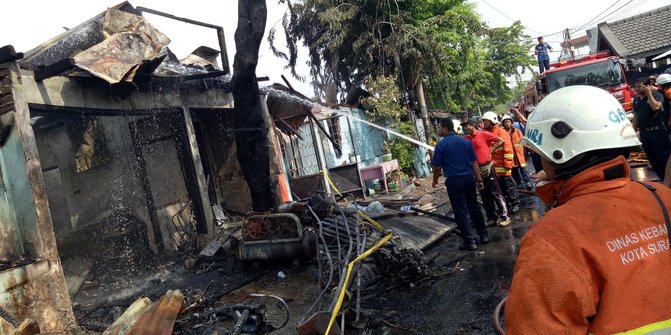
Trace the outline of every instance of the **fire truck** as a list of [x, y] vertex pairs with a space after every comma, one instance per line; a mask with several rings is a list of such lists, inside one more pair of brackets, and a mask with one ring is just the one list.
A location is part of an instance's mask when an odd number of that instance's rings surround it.
[[634, 90], [627, 80], [625, 69], [626, 62], [621, 58], [614, 56], [610, 56], [608, 52], [602, 52], [578, 59], [561, 61], [551, 64], [552, 69], [546, 71], [537, 78], [537, 87], [541, 93], [547, 94], [563, 87], [575, 85], [588, 85], [601, 88], [612, 94], [622, 105], [626, 112], [630, 112], [633, 107]]

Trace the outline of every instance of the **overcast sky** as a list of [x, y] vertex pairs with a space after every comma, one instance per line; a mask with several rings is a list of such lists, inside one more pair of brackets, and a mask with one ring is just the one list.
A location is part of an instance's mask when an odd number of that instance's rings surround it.
[[[671, 4], [671, 0], [564, 0], [560, 2], [548, 2], [525, 0], [475, 0], [476, 10], [490, 27], [506, 26], [519, 19], [527, 28], [527, 33], [534, 38], [540, 35], [546, 35], [546, 39], [557, 51], [562, 38], [561, 31], [566, 28], [577, 29], [573, 37], [584, 35], [586, 30], [600, 22], [619, 19]], [[73, 27], [121, 1], [115, 0], [63, 0], [59, 1], [33, 0], [4, 0], [2, 27], [0, 34], [0, 45], [12, 44], [18, 51], [26, 51], [63, 32], [65, 27]], [[135, 6], [142, 6], [204, 22], [224, 26], [226, 35], [229, 58], [232, 65], [235, 50], [233, 35], [237, 22], [237, 0], [204, 1], [200, 0], [136, 0], [130, 2]], [[173, 40], [169, 47], [181, 58], [202, 44], [218, 49], [215, 31], [147, 14], [151, 23]], [[289, 71], [284, 68], [285, 62], [272, 54], [265, 39], [260, 52], [259, 66], [256, 73], [260, 76], [269, 76], [272, 82], [282, 82], [280, 75], [285, 74], [299, 91], [311, 96], [313, 91], [308, 83], [300, 83], [291, 77]], [[267, 0], [268, 10], [267, 30], [277, 26], [281, 39], [281, 20], [287, 6], [278, 4], [278, 0]], [[303, 57], [299, 61], [303, 74], [308, 77], [308, 68], [304, 64], [306, 58], [303, 50]], [[553, 55], [553, 59], [558, 57], [558, 53]]]

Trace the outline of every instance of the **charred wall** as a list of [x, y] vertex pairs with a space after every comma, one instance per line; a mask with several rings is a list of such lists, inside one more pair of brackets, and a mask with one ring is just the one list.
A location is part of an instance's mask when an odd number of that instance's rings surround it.
[[[174, 136], [176, 130], [158, 120], [145, 116], [84, 116], [76, 113], [66, 114], [44, 114], [35, 124], [36, 138], [45, 177], [50, 204], [54, 218], [54, 229], [59, 239], [64, 239], [80, 230], [100, 229], [111, 233], [110, 227], [86, 228], [90, 226], [116, 224], [120, 225], [119, 230], [128, 221], [144, 222], [144, 227], [133, 227], [132, 231], [140, 231], [153, 242], [155, 236], [160, 236], [159, 244], [169, 249], [175, 249], [171, 240], [172, 228], [171, 217], [189, 201], [183, 170], [180, 164], [182, 154]], [[94, 119], [98, 136], [88, 136], [72, 129], [85, 127]], [[138, 141], [131, 132], [131, 125], [137, 125], [138, 130], [143, 136], [141, 145], [133, 146]], [[138, 163], [138, 153], [142, 158], [142, 172]], [[88, 153], [81, 148], [93, 148], [93, 153]], [[157, 243], [152, 243], [153, 251], [158, 251]], [[91, 137], [95, 137], [93, 143], [88, 143]], [[152, 224], [152, 219], [157, 221], [158, 226]], [[149, 207], [148, 196], [151, 203], [153, 208]], [[87, 159], [81, 156], [92, 156]]]
[[235, 138], [236, 134], [234, 127], [232, 110], [213, 110], [211, 111], [202, 111], [198, 113], [199, 124], [208, 125], [203, 127], [204, 131], [209, 139], [212, 165], [215, 170], [212, 174], [214, 175], [213, 181], [222, 206], [227, 209], [242, 213], [246, 213], [252, 209], [251, 195], [237, 158], [237, 150]]

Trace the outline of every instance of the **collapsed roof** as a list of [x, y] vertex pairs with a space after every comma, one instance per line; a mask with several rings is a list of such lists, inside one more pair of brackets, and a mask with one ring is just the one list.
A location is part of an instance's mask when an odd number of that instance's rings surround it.
[[157, 82], [166, 81], [185, 81], [197, 79], [209, 82], [204, 84], [205, 88], [221, 87], [230, 92], [230, 76], [216, 64], [218, 50], [206, 47], [197, 48], [194, 53], [179, 60], [167, 47], [170, 42], [169, 38], [158, 30], [147, 20], [127, 1], [110, 8], [73, 28], [26, 52], [19, 64], [22, 68], [34, 71], [36, 82], [52, 76], [66, 76], [71, 78], [88, 79], [95, 78], [102, 79], [116, 88], [119, 95], [127, 95], [140, 88], [149, 81]]

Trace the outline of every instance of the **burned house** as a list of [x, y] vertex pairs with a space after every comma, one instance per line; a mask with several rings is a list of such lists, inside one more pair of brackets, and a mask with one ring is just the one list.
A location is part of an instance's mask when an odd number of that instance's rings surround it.
[[[215, 235], [216, 207], [244, 213], [250, 209], [250, 195], [236, 158], [232, 115], [233, 101], [230, 91], [230, 74], [221, 27], [205, 24], [219, 36], [221, 52], [204, 46], [180, 61], [167, 47], [170, 40], [141, 16], [142, 11], [152, 11], [122, 3], [21, 55], [6, 46], [0, 65], [2, 108], [2, 145], [0, 152], [3, 200], [0, 210], [0, 256], [3, 309], [19, 320], [34, 319], [42, 332], [73, 333], [77, 331], [70, 300], [82, 286], [88, 273], [101, 266], [113, 271], [132, 268], [144, 260], [176, 250], [189, 251]], [[0, 320], [0, 333], [9, 325], [5, 320]], [[280, 176], [280, 163], [270, 167]], [[215, 62], [217, 55], [222, 57], [221, 66]]]

